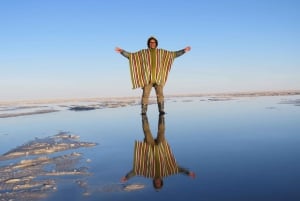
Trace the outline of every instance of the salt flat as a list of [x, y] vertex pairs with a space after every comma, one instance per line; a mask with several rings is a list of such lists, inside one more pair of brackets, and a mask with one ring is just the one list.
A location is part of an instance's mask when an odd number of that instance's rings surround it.
[[[134, 145], [136, 141], [143, 141], [144, 136], [140, 111], [139, 97], [126, 99], [121, 98], [66, 101], [29, 103], [17, 105], [1, 105], [1, 114], [10, 108], [14, 112], [26, 112], [52, 108], [59, 111], [39, 114], [0, 118], [0, 154], [2, 159], [0, 167], [1, 172], [7, 172], [11, 175], [2, 174], [4, 179], [0, 181], [0, 199], [12, 199], [24, 196], [36, 201], [85, 200], [185, 200], [188, 196], [189, 200], [228, 201], [252, 200], [277, 201], [285, 200], [292, 201], [300, 199], [299, 187], [300, 175], [299, 171], [300, 115], [300, 96], [296, 93], [271, 93], [188, 95], [166, 96], [166, 113], [164, 117], [165, 129], [165, 137], [179, 165], [193, 171], [197, 176], [193, 179], [181, 174], [172, 175], [164, 178], [164, 187], [158, 191], [154, 190], [151, 178], [136, 176], [124, 183], [119, 182], [121, 178], [132, 169], [134, 158]], [[148, 110], [149, 127], [155, 137], [158, 130], [159, 116], [155, 99], [152, 97]], [[97, 146], [77, 147], [76, 136], [80, 136], [80, 142], [91, 142]], [[55, 138], [56, 133], [71, 133], [63, 136], [62, 141]], [[75, 107], [82, 108], [82, 110], [71, 110]], [[76, 149], [63, 149], [69, 146]], [[90, 107], [86, 111], [84, 107]], [[63, 148], [60, 152], [58, 147]]]
[[[59, 99], [37, 100], [11, 101], [0, 101], [0, 118], [5, 118], [28, 115], [41, 114], [61, 111], [70, 109], [76, 111], [109, 108], [115, 108], [136, 105], [138, 105], [140, 101], [140, 97], [108, 97], [104, 98], [89, 98], [67, 99]], [[208, 97], [210, 101], [223, 99], [228, 99], [236, 97], [248, 97], [271, 96], [285, 96], [298, 95], [300, 94], [300, 90], [292, 90], [290, 91], [273, 91], [251, 92], [244, 92], [222, 93], [200, 94], [195, 94], [173, 95], [166, 96], [166, 100], [169, 100], [178, 98], [199, 97]], [[155, 97], [151, 97], [150, 104], [155, 103]]]

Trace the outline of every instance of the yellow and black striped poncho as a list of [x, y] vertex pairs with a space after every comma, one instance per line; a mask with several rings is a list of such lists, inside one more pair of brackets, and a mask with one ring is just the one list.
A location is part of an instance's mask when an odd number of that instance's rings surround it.
[[179, 169], [176, 162], [175, 158], [170, 148], [169, 144], [165, 140], [157, 145], [152, 145], [144, 142], [136, 141], [135, 142], [134, 156], [133, 167], [133, 172], [137, 175], [143, 176], [147, 178], [165, 177], [179, 173]]
[[[152, 65], [150, 49], [144, 49], [137, 52], [129, 54], [129, 61], [131, 78], [133, 89], [140, 88], [144, 87], [145, 85], [150, 83], [151, 77], [153, 74], [151, 76], [152, 70]], [[167, 79], [168, 75], [175, 57], [176, 52], [169, 51], [162, 49], [156, 49], [156, 58], [154, 66], [155, 66], [155, 75], [154, 82], [159, 85], [164, 85]]]

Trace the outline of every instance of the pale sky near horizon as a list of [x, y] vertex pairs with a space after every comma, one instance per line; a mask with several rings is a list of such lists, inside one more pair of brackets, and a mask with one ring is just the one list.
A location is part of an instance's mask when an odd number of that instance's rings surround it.
[[178, 50], [190, 45], [192, 50], [175, 60], [165, 87], [165, 94], [206, 93], [245, 91], [284, 90], [300, 90], [300, 0], [177, 0], [168, 1], [160, 0], [147, 1], [132, 0], [122, 1], [112, 0], [108, 1], [92, 0], [51, 0], [47, 1], [33, 0], [1, 0], [0, 6], [0, 101], [5, 100], [102, 97], [113, 96], [141, 96], [141, 89], [132, 90], [130, 78], [128, 60], [115, 52], [114, 48], [118, 46], [130, 52], [146, 48], [146, 41], [148, 37], [153, 35], [158, 39], [160, 48], [171, 50]]

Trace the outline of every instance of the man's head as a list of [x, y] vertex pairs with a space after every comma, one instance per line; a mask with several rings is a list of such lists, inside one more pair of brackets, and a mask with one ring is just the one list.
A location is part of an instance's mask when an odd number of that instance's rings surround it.
[[157, 48], [158, 44], [158, 42], [156, 38], [152, 36], [149, 38], [148, 37], [147, 44], [148, 48], [154, 49]]
[[163, 187], [163, 179], [159, 178], [154, 178], [153, 181], [153, 185], [154, 189], [159, 190]]

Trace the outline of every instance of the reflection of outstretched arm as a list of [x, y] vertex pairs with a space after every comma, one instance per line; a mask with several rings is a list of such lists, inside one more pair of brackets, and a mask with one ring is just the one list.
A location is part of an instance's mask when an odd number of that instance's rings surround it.
[[135, 176], [135, 174], [133, 170], [131, 170], [131, 171], [127, 173], [124, 177], [121, 178], [121, 182], [125, 182], [131, 178]]
[[179, 173], [181, 173], [191, 177], [191, 178], [195, 178], [196, 176], [194, 172], [190, 171], [187, 169], [179, 166], [178, 169], [179, 169]]

